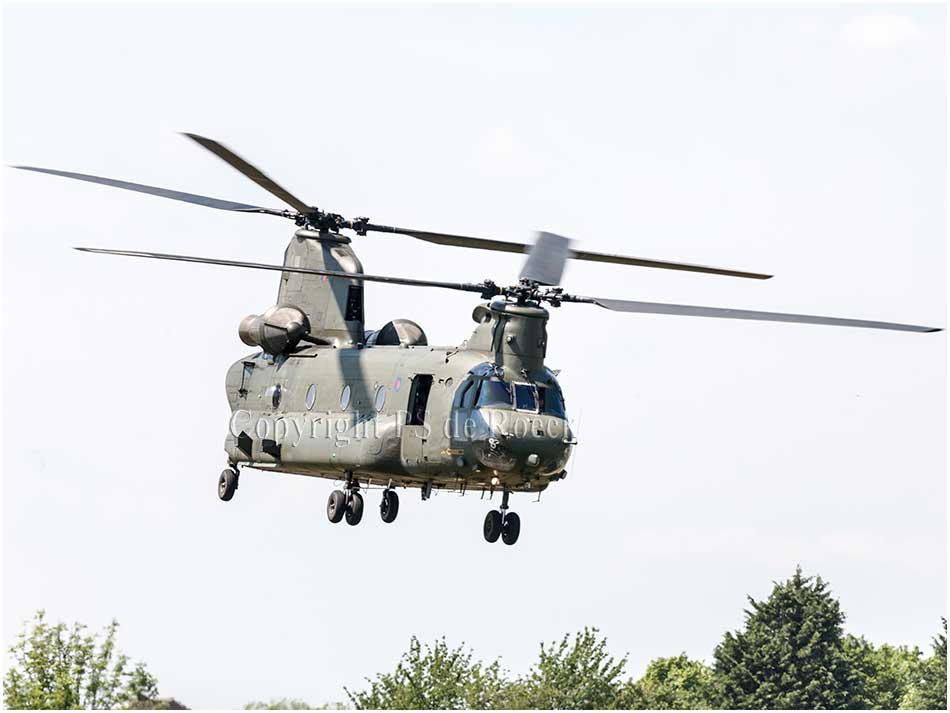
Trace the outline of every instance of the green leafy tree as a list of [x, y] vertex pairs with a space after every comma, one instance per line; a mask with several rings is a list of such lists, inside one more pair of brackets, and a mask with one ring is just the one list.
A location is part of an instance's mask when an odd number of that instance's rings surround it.
[[599, 636], [597, 628], [586, 628], [573, 636], [565, 635], [561, 641], [541, 646], [539, 660], [526, 676], [515, 682], [508, 694], [508, 707], [519, 709], [606, 709], [623, 707], [624, 682], [622, 678], [627, 658], [616, 659], [608, 653], [606, 639]]
[[690, 660], [684, 653], [675, 657], [659, 658], [652, 661], [643, 676], [635, 682], [628, 682], [624, 688], [621, 698], [623, 708], [677, 710], [704, 709], [711, 707], [712, 670], [701, 661]]
[[142, 663], [138, 663], [129, 674], [126, 690], [129, 708], [141, 709], [154, 706], [159, 704], [159, 696], [156, 678], [150, 674]]
[[760, 709], [781, 708], [804, 709], [861, 707], [865, 699], [861, 691], [861, 676], [854, 669], [844, 647], [842, 629], [845, 617], [837, 600], [832, 597], [821, 577], [806, 578], [799, 567], [789, 581], [775, 584], [768, 599], [759, 603], [749, 596], [750, 609], [745, 611], [745, 630], [727, 634], [714, 651], [714, 678], [715, 702], [719, 707]]
[[858, 683], [854, 688], [854, 705], [861, 708], [890, 710], [897, 709], [906, 695], [917, 679], [921, 661], [921, 653], [919, 649], [885, 644], [877, 647], [862, 637], [848, 635], [843, 639], [844, 649], [850, 661]]
[[450, 648], [443, 637], [431, 645], [423, 645], [413, 636], [408, 652], [404, 653], [394, 672], [378, 675], [373, 679], [367, 679], [369, 686], [368, 690], [354, 692], [344, 689], [354, 706], [358, 709], [483, 709], [497, 708], [502, 700], [507, 682], [499, 661], [488, 664], [474, 660], [472, 652], [462, 646]]
[[901, 708], [914, 709], [947, 710], [947, 619], [942, 619], [943, 630], [933, 641], [933, 654], [921, 662], [917, 679], [909, 689], [901, 704]]
[[256, 701], [249, 703], [244, 706], [244, 710], [313, 710], [315, 708], [304, 701], [299, 699], [285, 698], [272, 699], [266, 702], [262, 701]]
[[262, 701], [256, 701], [249, 703], [244, 706], [244, 710], [344, 710], [345, 706], [341, 703], [331, 703], [318, 706], [312, 706], [306, 702], [300, 699], [286, 698], [275, 698], [266, 702]]
[[107, 626], [101, 638], [86, 633], [86, 627], [78, 623], [69, 628], [63, 623], [51, 624], [46, 621], [44, 611], [40, 610], [9, 650], [11, 663], [4, 677], [4, 703], [8, 709], [106, 709], [153, 706], [158, 702], [156, 682], [141, 663], [130, 669], [128, 657], [116, 651], [115, 640], [118, 623], [114, 620]]

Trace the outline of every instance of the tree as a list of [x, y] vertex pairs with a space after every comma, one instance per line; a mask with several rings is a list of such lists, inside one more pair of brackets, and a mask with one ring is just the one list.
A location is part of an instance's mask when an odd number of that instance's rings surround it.
[[625, 686], [621, 697], [624, 708], [678, 710], [702, 709], [711, 708], [710, 696], [712, 681], [712, 670], [702, 662], [690, 660], [684, 653], [676, 657], [659, 658], [651, 661], [643, 676], [635, 682], [630, 682]]
[[266, 702], [262, 701], [256, 701], [249, 703], [244, 706], [244, 710], [342, 710], [346, 708], [340, 703], [332, 703], [319, 706], [312, 706], [303, 700], [290, 698], [275, 698]]
[[782, 708], [803, 709], [860, 707], [864, 701], [860, 691], [861, 678], [855, 671], [844, 649], [842, 627], [845, 618], [836, 599], [832, 598], [823, 579], [803, 576], [799, 567], [794, 576], [783, 584], [776, 583], [768, 599], [760, 603], [749, 597], [751, 610], [745, 610], [745, 630], [727, 634], [715, 650], [714, 679], [715, 703], [724, 708]]
[[621, 680], [626, 663], [626, 656], [618, 660], [608, 654], [605, 638], [600, 638], [597, 628], [586, 628], [572, 637], [567, 635], [558, 643], [552, 643], [549, 647], [542, 644], [538, 663], [523, 678], [516, 681], [509, 693], [508, 707], [519, 709], [603, 709], [623, 707], [622, 695], [625, 683]]
[[849, 659], [857, 680], [853, 692], [855, 705], [860, 708], [893, 710], [898, 708], [917, 678], [921, 662], [921, 651], [915, 647], [883, 645], [876, 647], [864, 638], [847, 635], [843, 641], [845, 652]]
[[462, 646], [450, 649], [443, 637], [432, 644], [423, 646], [416, 637], [412, 637], [408, 651], [402, 657], [393, 673], [379, 674], [373, 679], [366, 679], [370, 685], [369, 690], [352, 692], [344, 689], [356, 709], [487, 709], [499, 707], [506, 684], [506, 678], [498, 660], [487, 665], [473, 659], [473, 653]]
[[901, 703], [901, 708], [914, 709], [947, 710], [947, 620], [942, 618], [943, 632], [933, 639], [933, 654], [921, 662], [917, 679], [908, 691]]
[[43, 610], [39, 610], [29, 626], [18, 635], [17, 642], [9, 649], [11, 664], [4, 678], [4, 704], [9, 709], [103, 709], [126, 707], [153, 707], [158, 702], [156, 681], [141, 663], [130, 670], [128, 657], [116, 651], [115, 640], [118, 623], [114, 620], [107, 626], [101, 639], [84, 633], [87, 627], [77, 623], [68, 628], [64, 623], [48, 624]]

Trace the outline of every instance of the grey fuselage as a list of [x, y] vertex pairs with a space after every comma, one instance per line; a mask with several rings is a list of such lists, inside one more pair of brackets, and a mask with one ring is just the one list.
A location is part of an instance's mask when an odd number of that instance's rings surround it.
[[[477, 306], [472, 315], [477, 324], [472, 336], [459, 347], [428, 347], [424, 336], [383, 345], [362, 330], [362, 286], [356, 280], [315, 278], [304, 295], [298, 290], [293, 303], [310, 315], [313, 334], [327, 343], [301, 346], [275, 356], [260, 351], [234, 363], [227, 373], [226, 391], [232, 413], [225, 448], [230, 461], [265, 469], [336, 479], [351, 478], [367, 485], [421, 486], [429, 482], [436, 488], [505, 488], [518, 491], [537, 491], [563, 476], [574, 440], [564, 412], [562, 393], [553, 373], [545, 367], [547, 311], [539, 306], [498, 301]], [[363, 271], [349, 247], [336, 240], [312, 240], [303, 246], [311, 258], [302, 261], [292, 253], [301, 246], [300, 230], [285, 255], [285, 263], [337, 269], [330, 261], [343, 252], [345, 272]], [[342, 319], [354, 316], [352, 284], [359, 287], [359, 324]], [[278, 300], [289, 305], [286, 276]]]

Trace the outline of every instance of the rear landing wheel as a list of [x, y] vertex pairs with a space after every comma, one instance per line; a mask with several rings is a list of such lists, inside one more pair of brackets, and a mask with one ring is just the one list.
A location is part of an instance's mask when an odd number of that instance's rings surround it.
[[352, 526], [357, 525], [361, 520], [363, 515], [364, 503], [362, 496], [358, 492], [353, 492], [346, 510], [345, 518], [347, 523]]
[[488, 512], [485, 518], [483, 529], [483, 533], [486, 540], [490, 543], [496, 542], [502, 533], [503, 525], [501, 511], [493, 510]]
[[327, 504], [327, 516], [331, 523], [339, 523], [343, 518], [346, 512], [346, 498], [343, 492], [339, 490], [334, 490], [330, 495]]
[[383, 522], [388, 523], [392, 523], [397, 517], [399, 506], [399, 501], [397, 493], [393, 490], [387, 489], [384, 490], [380, 506], [380, 512]]
[[218, 492], [219, 498], [223, 501], [229, 501], [233, 497], [238, 485], [238, 472], [230, 467], [221, 472], [218, 482]]

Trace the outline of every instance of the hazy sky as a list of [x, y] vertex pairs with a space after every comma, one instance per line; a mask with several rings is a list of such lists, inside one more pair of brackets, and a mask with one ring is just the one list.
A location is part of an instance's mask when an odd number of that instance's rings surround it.
[[[293, 226], [266, 216], [232, 214], [3, 168], [3, 646], [35, 609], [98, 627], [117, 617], [122, 649], [150, 664], [164, 692], [193, 707], [238, 706], [258, 697], [297, 696], [316, 703], [343, 699], [342, 687], [393, 665], [413, 634], [461, 641], [521, 672], [535, 659], [538, 643], [590, 624], [600, 627], [637, 676], [652, 657], [685, 653], [707, 659], [725, 631], [740, 626], [746, 593], [761, 597], [798, 565], [829, 580], [848, 615], [847, 629], [876, 641], [927, 646], [946, 610], [946, 337], [928, 335], [613, 313], [568, 305], [552, 314], [548, 364], [559, 370], [581, 443], [568, 475], [537, 502], [513, 496], [523, 527], [518, 546], [488, 545], [480, 533], [487, 502], [444, 494], [424, 503], [407, 491], [394, 526], [380, 522], [374, 493], [361, 526], [329, 525], [324, 512], [330, 481], [246, 471], [233, 502], [215, 496], [228, 418], [224, 371], [248, 350], [236, 337], [239, 319], [273, 304], [278, 284], [274, 274], [94, 256], [71, 251], [75, 244], [278, 262]], [[277, 204], [264, 191], [174, 132], [188, 130], [216, 137], [258, 164], [300, 196], [329, 210], [392, 224], [520, 240], [539, 228], [572, 236], [587, 249], [775, 272], [769, 282], [592, 264], [570, 264], [564, 285], [582, 294], [946, 325], [946, 24], [942, 6], [325, 6], [5, 6], [3, 161], [88, 172], [258, 204]], [[400, 237], [368, 236], [353, 243], [368, 272], [447, 280], [515, 279], [518, 257], [428, 245]], [[419, 321], [435, 344], [457, 344], [471, 334], [471, 295], [367, 284], [367, 326], [403, 316]]]

